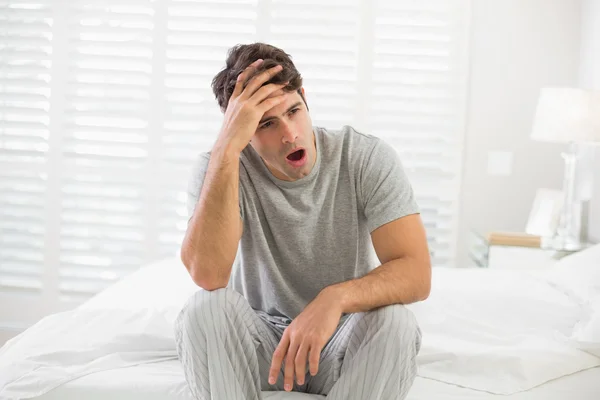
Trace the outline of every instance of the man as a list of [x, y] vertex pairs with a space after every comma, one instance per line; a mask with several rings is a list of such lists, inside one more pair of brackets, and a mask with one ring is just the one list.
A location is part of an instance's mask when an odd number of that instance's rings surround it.
[[312, 125], [301, 77], [286, 52], [269, 45], [258, 43], [230, 48], [225, 67], [213, 80], [213, 90], [224, 115], [223, 126], [211, 151], [198, 157], [189, 186], [189, 222], [180, 255], [194, 282], [202, 288], [190, 299], [178, 317], [175, 328], [177, 347], [188, 383], [196, 399], [247, 400], [261, 399], [261, 390], [290, 390], [326, 395], [330, 400], [404, 399], [416, 375], [416, 356], [420, 347], [421, 334], [413, 314], [401, 305], [426, 299], [430, 292], [431, 269], [426, 237], [413, 192], [394, 150], [382, 140], [347, 127], [335, 132]]

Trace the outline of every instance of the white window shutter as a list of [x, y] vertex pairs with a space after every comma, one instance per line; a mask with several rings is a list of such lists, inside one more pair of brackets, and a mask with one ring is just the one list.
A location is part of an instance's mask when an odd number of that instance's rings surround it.
[[369, 100], [367, 125], [369, 132], [383, 138], [396, 148], [414, 188], [428, 236], [433, 265], [440, 266], [453, 266], [456, 242], [465, 110], [467, 60], [466, 55], [469, 9], [467, 0], [431, 0], [427, 1], [380, 1], [376, 3], [374, 14], [374, 31]]
[[221, 127], [222, 115], [211, 88], [212, 79], [224, 66], [227, 50], [235, 44], [256, 41], [258, 10], [256, 1], [205, 1], [173, 0], [168, 2], [166, 37], [164, 48], [165, 56], [163, 120], [161, 124], [162, 145], [159, 176], [160, 188], [159, 243], [162, 255], [174, 254], [179, 250], [187, 225], [186, 190], [192, 164], [199, 153], [210, 150]]
[[59, 293], [66, 298], [89, 297], [128, 272], [134, 270], [147, 260], [145, 256], [148, 200], [154, 195], [148, 186], [147, 167], [154, 161], [149, 158], [150, 136], [158, 133], [152, 129], [151, 111], [152, 77], [153, 73], [154, 5], [151, 0], [76, 0], [68, 3], [66, 11], [68, 57], [66, 62], [67, 76], [63, 95], [65, 107], [62, 134], [61, 201], [59, 277]]
[[264, 40], [283, 49], [287, 53], [291, 55], [294, 63], [304, 79], [307, 101], [314, 124], [332, 128], [355, 124], [355, 106], [357, 95], [357, 74], [359, 47], [360, 5], [359, 0], [342, 0], [321, 2], [317, 0], [307, 1], [271, 0], [268, 24], [269, 29]]
[[47, 175], [44, 170], [48, 146], [51, 55], [52, 51], [51, 36], [52, 15], [49, 7], [42, 5], [33, 5], [28, 2], [0, 3], [0, 238], [0, 286], [7, 290], [23, 290], [39, 292], [41, 288], [41, 270], [43, 263], [45, 226], [44, 221], [44, 199]]
[[0, 328], [21, 318], [15, 307], [28, 310], [27, 321], [80, 302], [144, 263], [177, 254], [187, 225], [186, 187], [192, 164], [198, 153], [210, 150], [222, 124], [222, 116], [210, 87], [213, 76], [223, 68], [227, 50], [236, 44], [260, 41], [275, 44], [291, 55], [303, 77], [313, 124], [335, 129], [348, 125], [383, 138], [396, 148], [416, 191], [435, 265], [452, 265], [455, 253], [466, 81], [469, 0], [304, 0], [52, 0], [0, 0]]
[[48, 187], [48, 173], [45, 169], [49, 150], [51, 75], [53, 46], [52, 41], [53, 9], [47, 4], [28, 1], [12, 1], [1, 0], [0, 5], [0, 331], [17, 332], [41, 315], [30, 312], [29, 306], [35, 306], [43, 300], [45, 240], [47, 234], [45, 201]]

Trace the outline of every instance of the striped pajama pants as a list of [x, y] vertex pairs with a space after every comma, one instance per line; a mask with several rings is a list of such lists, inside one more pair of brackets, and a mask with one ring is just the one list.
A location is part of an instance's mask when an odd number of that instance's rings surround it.
[[[213, 291], [198, 290], [188, 301], [176, 319], [174, 328], [178, 355], [183, 367], [186, 380], [196, 400], [262, 400], [261, 391], [283, 391], [283, 364], [277, 381], [273, 386], [267, 382], [272, 356], [290, 320], [282, 317], [275, 317], [253, 309], [242, 295], [232, 289], [224, 288]], [[304, 385], [298, 385], [295, 376], [293, 391], [326, 395], [329, 400], [404, 400], [416, 376], [416, 356], [420, 348], [421, 332], [411, 311], [401, 305], [391, 305], [367, 312], [346, 315], [321, 353], [318, 373], [313, 378], [307, 370]]]

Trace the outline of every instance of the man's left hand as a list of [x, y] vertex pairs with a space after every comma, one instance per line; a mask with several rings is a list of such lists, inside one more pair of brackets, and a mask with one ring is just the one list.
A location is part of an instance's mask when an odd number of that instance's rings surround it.
[[284, 390], [292, 391], [294, 376], [296, 376], [298, 385], [303, 385], [305, 380], [307, 358], [309, 357], [309, 368], [311, 376], [315, 376], [318, 371], [320, 356], [322, 350], [335, 331], [343, 313], [339, 294], [331, 287], [323, 289], [319, 294], [292, 322], [285, 330], [278, 346], [273, 355], [269, 376], [269, 383], [274, 384], [277, 380], [282, 363], [285, 357]]

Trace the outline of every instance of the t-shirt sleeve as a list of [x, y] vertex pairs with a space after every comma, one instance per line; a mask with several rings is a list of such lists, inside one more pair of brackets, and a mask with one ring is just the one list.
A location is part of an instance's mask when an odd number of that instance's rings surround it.
[[[186, 200], [188, 223], [191, 220], [198, 202], [207, 171], [210, 158], [210, 153], [201, 153], [194, 162], [188, 182], [187, 187], [187, 202]], [[243, 219], [242, 183], [240, 182], [239, 198], [240, 216]]]
[[381, 226], [407, 215], [419, 213], [419, 209], [414, 196], [413, 190], [396, 151], [388, 144], [381, 139], [377, 139], [372, 151], [363, 164], [361, 171], [361, 178], [359, 190], [369, 232], [372, 232]]
[[200, 194], [208, 167], [210, 157], [207, 153], [203, 153], [198, 156], [193, 165], [191, 171], [188, 181], [187, 190], [187, 210], [188, 224], [191, 217], [192, 217], [199, 199]]

